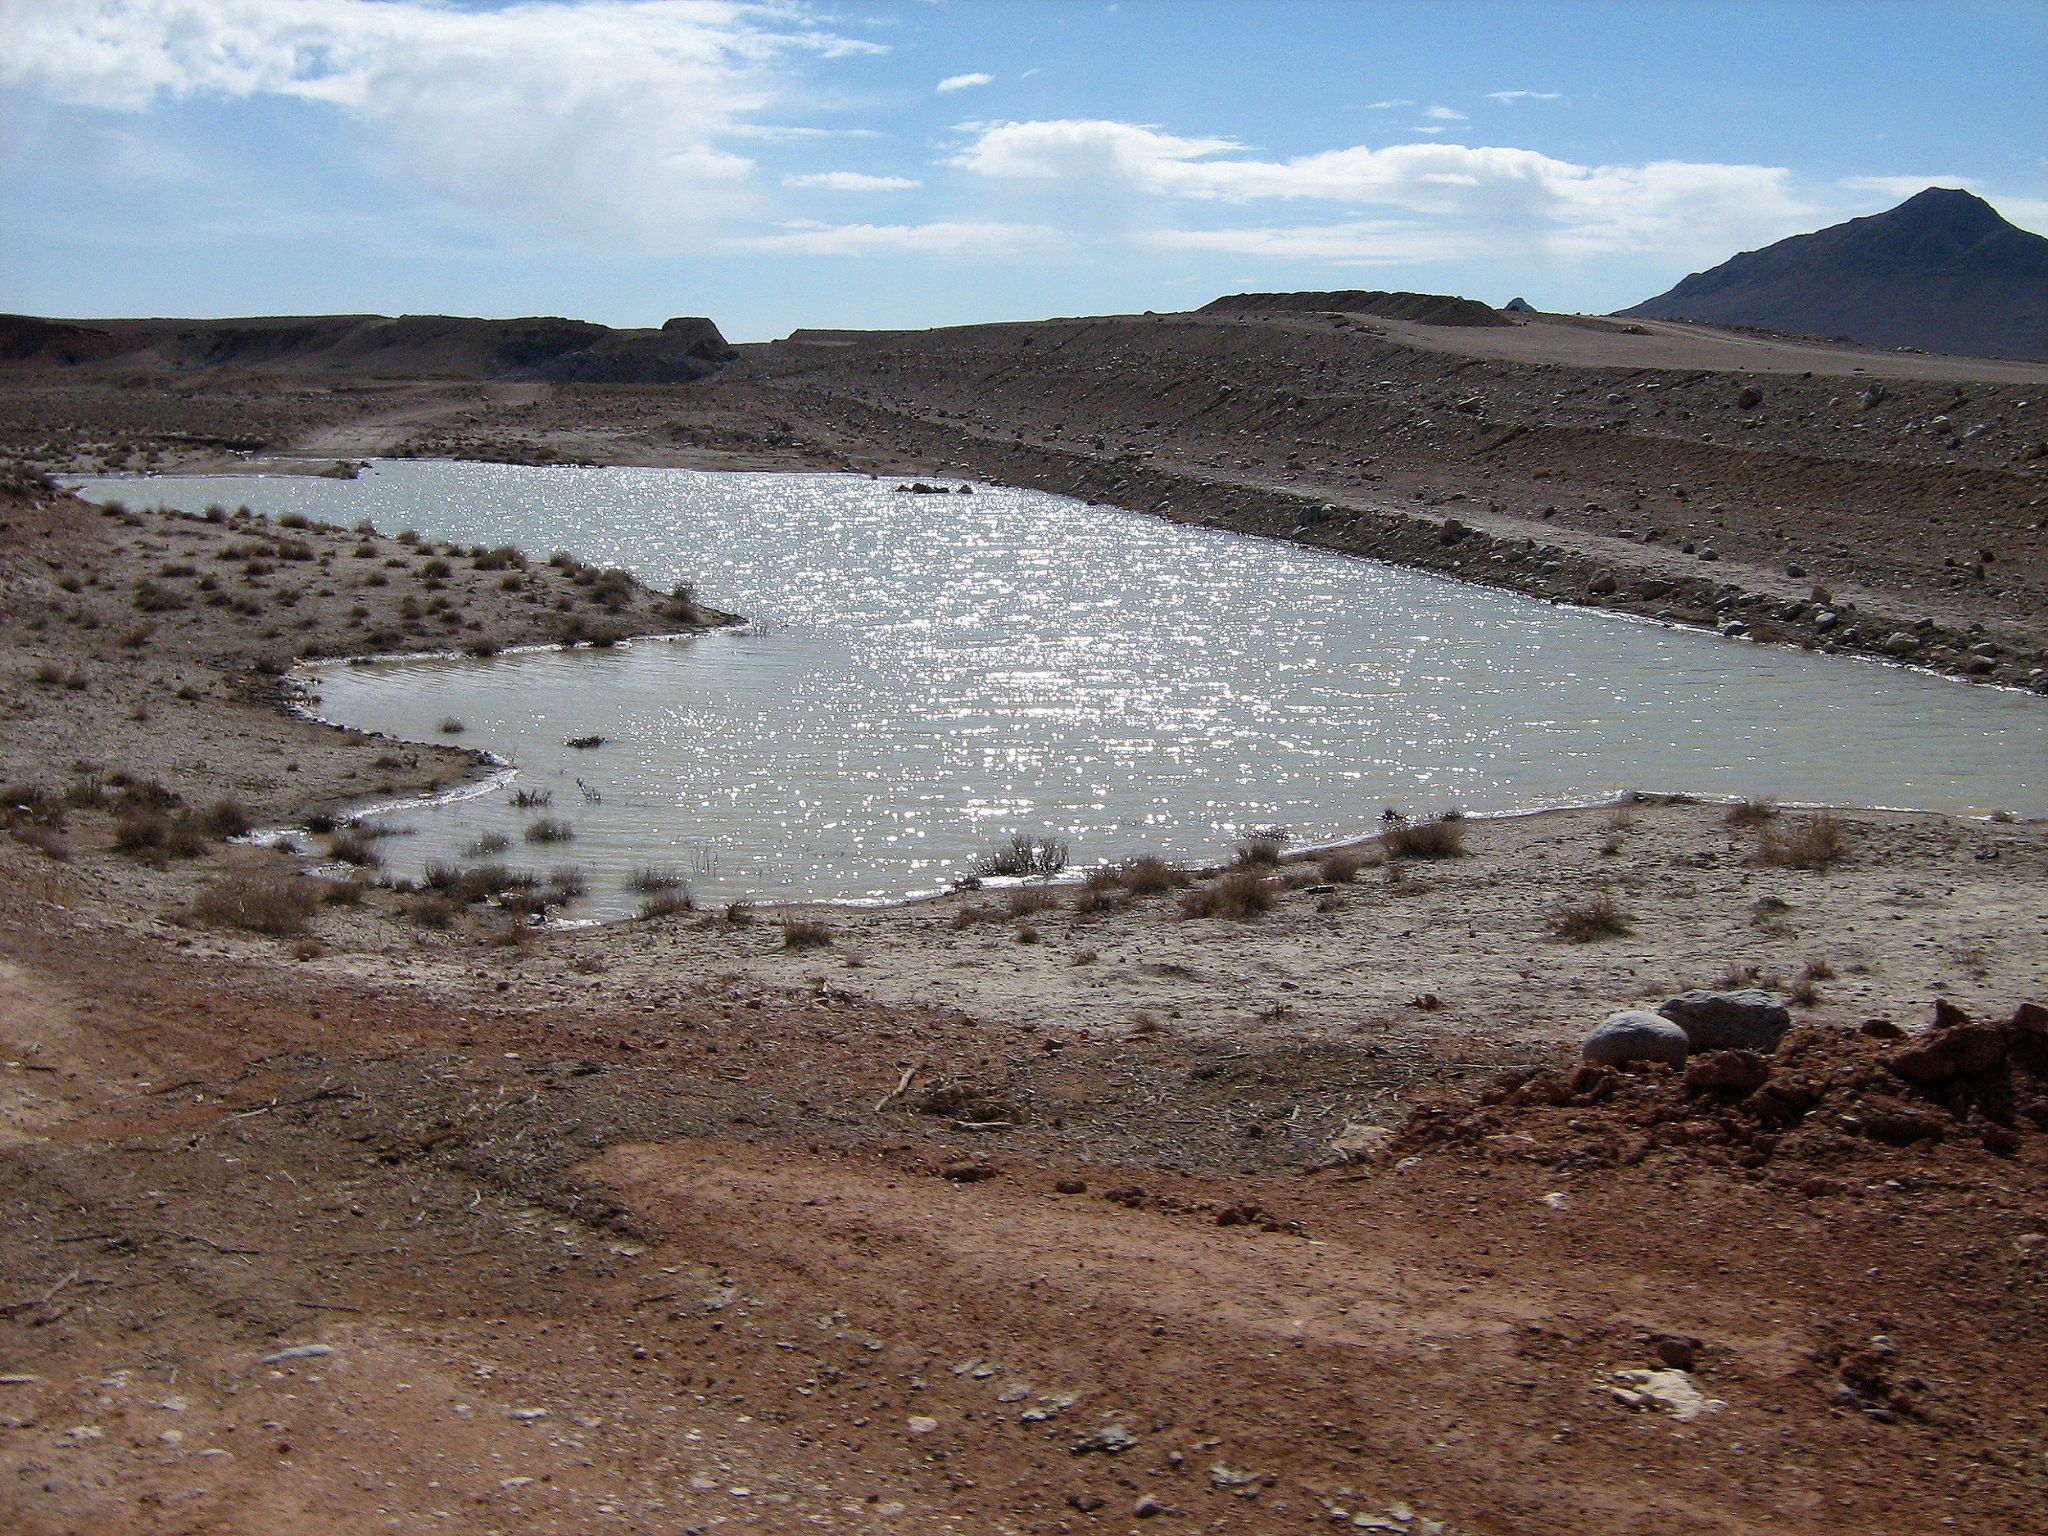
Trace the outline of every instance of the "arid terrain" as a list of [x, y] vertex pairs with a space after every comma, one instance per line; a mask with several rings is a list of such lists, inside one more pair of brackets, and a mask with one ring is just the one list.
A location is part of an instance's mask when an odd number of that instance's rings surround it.
[[[293, 657], [654, 637], [726, 617], [547, 551], [460, 549], [384, 531], [85, 506], [29, 471], [267, 463], [313, 470], [379, 453], [972, 475], [1419, 564], [1520, 590], [1905, 659], [1989, 683], [2048, 689], [2047, 367], [1862, 350], [1678, 325], [1535, 317], [1515, 326], [1443, 326], [1370, 314], [1226, 311], [777, 342], [688, 387], [24, 369], [0, 379], [0, 585], [0, 1511], [22, 1532], [569, 1531], [1666, 1533], [2028, 1532], [2048, 1503], [2048, 999], [2048, 822], [1670, 801], [1418, 826], [1305, 858], [1258, 845], [1209, 872], [1133, 866], [1051, 886], [982, 889], [891, 911], [692, 910], [678, 900], [598, 930], [531, 920], [552, 899], [503, 869], [421, 891], [395, 887], [346, 813], [369, 797], [449, 786], [476, 767], [457, 747], [350, 736], [291, 715], [280, 678]], [[1773, 1057], [1580, 1070], [1578, 1040], [1605, 1015], [1695, 989], [1757, 986], [1789, 1001], [1796, 1026]]]

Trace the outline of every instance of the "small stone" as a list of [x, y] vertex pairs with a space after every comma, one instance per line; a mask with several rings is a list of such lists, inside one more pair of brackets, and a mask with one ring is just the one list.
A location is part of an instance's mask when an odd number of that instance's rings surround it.
[[909, 1432], [915, 1435], [927, 1434], [937, 1429], [939, 1421], [933, 1417], [925, 1415], [913, 1415], [906, 1421]]
[[1738, 410], [1752, 410], [1762, 403], [1763, 397], [1762, 391], [1754, 385], [1743, 386], [1737, 397]]
[[532, 1422], [547, 1418], [551, 1411], [542, 1407], [523, 1407], [508, 1410], [507, 1417], [515, 1421]]
[[332, 1347], [324, 1344], [310, 1344], [290, 1347], [260, 1358], [259, 1364], [270, 1365], [302, 1359], [326, 1357], [333, 1353]]
[[1139, 1498], [1133, 1506], [1133, 1515], [1139, 1519], [1151, 1518], [1168, 1512], [1168, 1506], [1154, 1495], [1147, 1494]]

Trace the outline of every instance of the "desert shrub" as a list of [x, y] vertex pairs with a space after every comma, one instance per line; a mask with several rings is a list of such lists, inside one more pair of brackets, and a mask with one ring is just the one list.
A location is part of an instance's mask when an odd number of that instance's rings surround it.
[[514, 546], [507, 545], [487, 550], [480, 550], [474, 553], [473, 560], [474, 567], [479, 571], [522, 570], [527, 566], [526, 557]]
[[1116, 866], [1123, 889], [1132, 896], [1163, 894], [1188, 883], [1187, 874], [1155, 856], [1139, 856]]
[[563, 818], [543, 817], [529, 824], [522, 834], [526, 842], [533, 844], [552, 844], [570, 841], [574, 838], [573, 827]]
[[452, 924], [457, 910], [455, 904], [445, 895], [437, 891], [428, 891], [415, 896], [408, 902], [406, 910], [415, 922], [430, 929], [446, 929]]
[[1261, 835], [1248, 838], [1237, 844], [1234, 855], [1236, 864], [1244, 868], [1273, 868], [1280, 863], [1282, 847], [1281, 840], [1275, 837]]
[[1566, 942], [1585, 943], [1604, 938], [1622, 936], [1632, 931], [1632, 923], [1627, 913], [1611, 893], [1604, 891], [1584, 901], [1565, 904], [1553, 912], [1546, 925], [1546, 931], [1553, 937]]
[[458, 735], [464, 733], [466, 729], [465, 723], [457, 717], [444, 717], [439, 724], [439, 732], [445, 735]]
[[781, 924], [783, 948], [798, 950], [830, 945], [833, 939], [832, 928], [822, 921], [793, 914], [784, 914]]
[[1381, 835], [1382, 847], [1387, 858], [1441, 859], [1463, 855], [1465, 826], [1462, 817], [1446, 817], [1434, 820], [1415, 822], [1398, 821], [1387, 826]]
[[225, 839], [243, 836], [252, 830], [254, 822], [246, 807], [232, 798], [225, 797], [215, 801], [204, 814], [203, 823], [206, 831], [218, 838]]
[[447, 560], [438, 557], [424, 562], [420, 569], [422, 577], [430, 581], [447, 580], [452, 574], [452, 568]]
[[1748, 798], [1729, 806], [1724, 816], [1725, 825], [1736, 828], [1759, 825], [1767, 822], [1778, 815], [1778, 809], [1773, 801], [1768, 798]]
[[291, 877], [237, 873], [212, 882], [194, 899], [191, 915], [204, 925], [232, 927], [271, 936], [286, 937], [302, 934], [321, 896], [310, 883]]
[[743, 899], [730, 902], [724, 910], [723, 917], [728, 926], [738, 927], [750, 925], [754, 919], [755, 911], [753, 904], [749, 901]]
[[35, 822], [22, 822], [11, 827], [10, 832], [14, 839], [56, 862], [67, 862], [70, 856], [69, 842], [57, 826]]
[[331, 838], [330, 851], [333, 857], [342, 862], [358, 867], [373, 867], [383, 864], [382, 856], [375, 850], [373, 836], [365, 829], [354, 826], [344, 826], [334, 831]]
[[1014, 888], [1006, 893], [1005, 903], [1009, 917], [1016, 918], [1043, 911], [1058, 905], [1059, 899], [1054, 892], [1043, 887]]
[[607, 740], [603, 735], [590, 734], [570, 738], [565, 742], [569, 748], [579, 750], [588, 750], [603, 746]]
[[1274, 896], [1273, 883], [1255, 869], [1247, 867], [1234, 870], [1212, 883], [1188, 889], [1181, 897], [1180, 910], [1184, 918], [1218, 917], [1244, 921], [1256, 917], [1270, 910]]
[[638, 894], [653, 894], [687, 888], [689, 883], [683, 872], [671, 866], [648, 865], [636, 867], [629, 876], [627, 882], [628, 889]]
[[1324, 855], [1319, 862], [1319, 872], [1324, 882], [1339, 884], [1352, 882], [1365, 863], [1363, 856], [1352, 850], [1332, 850]]
[[536, 809], [548, 806], [552, 800], [552, 790], [534, 788], [523, 788], [513, 792], [508, 802], [517, 809]]
[[588, 893], [589, 883], [587, 872], [579, 866], [557, 866], [550, 871], [542, 887], [542, 898], [548, 905], [560, 905], [577, 899]]
[[1015, 877], [1056, 875], [1065, 868], [1069, 854], [1068, 844], [1050, 837], [1034, 837], [1029, 834], [1012, 834], [1008, 842], [977, 856], [971, 870], [978, 877]]
[[510, 837], [504, 834], [492, 832], [481, 834], [466, 847], [465, 852], [472, 857], [486, 857], [503, 852], [510, 847]]
[[1847, 839], [1830, 812], [1824, 810], [1786, 830], [1768, 824], [1763, 827], [1755, 860], [1759, 865], [1807, 869], [1824, 873], [1847, 856]]
[[638, 915], [641, 920], [653, 920], [688, 913], [694, 910], [694, 899], [686, 887], [681, 889], [663, 890], [647, 896], [639, 906]]

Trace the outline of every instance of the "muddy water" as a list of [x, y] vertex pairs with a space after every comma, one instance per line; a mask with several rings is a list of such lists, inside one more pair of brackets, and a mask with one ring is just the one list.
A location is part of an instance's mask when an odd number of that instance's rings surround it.
[[[507, 860], [539, 870], [575, 863], [590, 875], [587, 916], [631, 911], [628, 872], [650, 864], [681, 870], [704, 902], [738, 898], [890, 899], [937, 888], [1012, 830], [1046, 831], [1070, 842], [1076, 864], [1146, 852], [1214, 860], [1250, 829], [1280, 826], [1305, 843], [1369, 830], [1385, 809], [1499, 811], [1589, 800], [1631, 788], [1956, 810], [2048, 812], [2048, 704], [1866, 662], [1804, 654], [1563, 608], [1388, 566], [1002, 488], [926, 497], [858, 477], [389, 462], [350, 482], [303, 478], [90, 482], [87, 492], [196, 509], [217, 501], [477, 544], [568, 550], [664, 587], [688, 578], [708, 602], [752, 617], [750, 630], [614, 649], [322, 666], [308, 673], [326, 719], [428, 741], [446, 718], [517, 767], [512, 786], [550, 795], [545, 813], [513, 807], [504, 790], [388, 817], [410, 831], [384, 845], [399, 874], [504, 836]], [[569, 822], [570, 842], [526, 842], [538, 814]]]

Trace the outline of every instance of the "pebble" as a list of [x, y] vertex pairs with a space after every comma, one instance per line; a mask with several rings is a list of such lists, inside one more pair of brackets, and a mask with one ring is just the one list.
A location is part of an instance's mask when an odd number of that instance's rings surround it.
[[310, 1344], [290, 1347], [260, 1358], [258, 1364], [269, 1365], [301, 1359], [326, 1357], [333, 1353], [332, 1347], [324, 1344]]
[[925, 1415], [913, 1415], [906, 1421], [910, 1433], [918, 1435], [928, 1434], [938, 1428], [938, 1419]]

